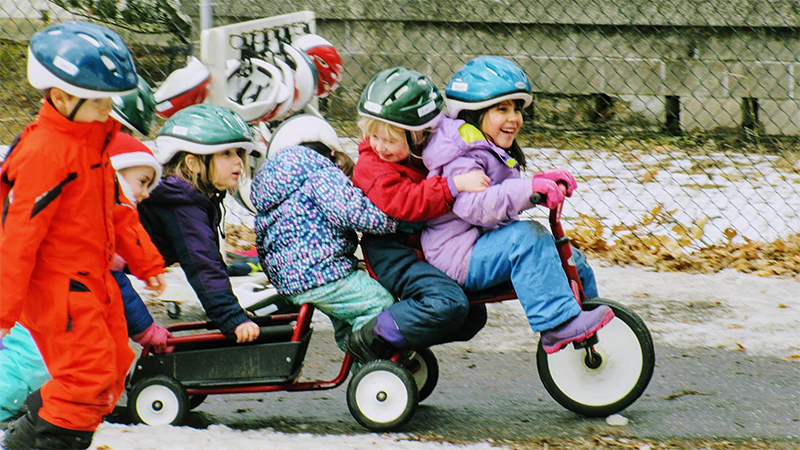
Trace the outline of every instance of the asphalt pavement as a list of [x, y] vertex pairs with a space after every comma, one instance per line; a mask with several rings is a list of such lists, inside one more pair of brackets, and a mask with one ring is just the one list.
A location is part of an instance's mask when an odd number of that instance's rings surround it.
[[[752, 357], [743, 352], [701, 348], [681, 349], [657, 344], [654, 376], [643, 396], [621, 414], [630, 421], [623, 427], [611, 427], [604, 418], [586, 418], [570, 412], [551, 399], [539, 379], [535, 366], [535, 354], [523, 352], [466, 352], [458, 346], [446, 345], [433, 348], [440, 363], [440, 380], [433, 394], [420, 405], [413, 418], [399, 431], [413, 435], [435, 435], [447, 439], [474, 441], [535, 438], [575, 438], [605, 431], [641, 439], [697, 438], [740, 441], [752, 438], [800, 442], [800, 363], [773, 357]], [[269, 428], [286, 433], [360, 434], [369, 432], [353, 419], [346, 407], [346, 384], [331, 390], [311, 392], [288, 392], [211, 396], [189, 416], [189, 425], [200, 428], [217, 423], [244, 430]], [[341, 353], [327, 339], [314, 336], [304, 371], [305, 378], [332, 379], [338, 371]]]

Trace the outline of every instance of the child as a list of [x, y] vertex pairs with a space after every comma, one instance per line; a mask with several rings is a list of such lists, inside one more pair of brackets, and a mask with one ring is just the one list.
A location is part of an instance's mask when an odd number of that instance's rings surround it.
[[224, 236], [222, 220], [222, 204], [226, 191], [237, 187], [243, 168], [243, 157], [254, 149], [254, 141], [249, 127], [239, 115], [227, 108], [203, 104], [190, 106], [177, 112], [159, 130], [156, 142], [158, 159], [164, 166], [164, 179], [139, 206], [142, 223], [169, 266], [178, 261], [210, 319], [223, 333], [235, 333], [237, 343], [254, 341], [261, 331], [239, 304], [231, 286], [222, 254], [218, 232]]
[[[504, 58], [489, 56], [472, 59], [454, 75], [446, 89], [446, 103], [449, 116], [442, 119], [423, 153], [423, 161], [430, 171], [429, 177], [455, 175], [476, 169], [483, 170], [491, 180], [491, 186], [485, 192], [460, 194], [451, 212], [430, 221], [423, 232], [421, 241], [426, 259], [470, 291], [483, 289], [511, 280], [533, 331], [541, 331], [542, 346], [548, 354], [556, 352], [571, 342], [578, 342], [591, 336], [613, 318], [613, 311], [604, 305], [590, 311], [582, 311], [573, 295], [561, 266], [552, 235], [539, 222], [519, 220], [519, 212], [533, 207], [530, 198], [533, 192], [546, 194], [548, 207], [553, 208], [564, 200], [564, 194], [558, 184], [566, 185], [566, 196], [571, 195], [576, 186], [574, 178], [562, 169], [537, 174], [530, 180], [520, 178], [519, 166], [524, 167], [525, 158], [515, 139], [522, 125], [521, 109], [531, 103], [530, 85], [526, 76], [515, 64]], [[583, 255], [575, 250], [577, 266], [587, 297], [598, 296], [594, 276]]]
[[33, 86], [43, 91], [45, 100], [35, 121], [25, 129], [0, 170], [0, 198], [3, 204], [0, 238], [0, 338], [18, 321], [31, 333], [53, 378], [27, 398], [28, 413], [10, 424], [2, 443], [6, 449], [31, 448], [87, 448], [102, 417], [110, 413], [124, 388], [125, 376], [134, 356], [129, 347], [120, 292], [108, 269], [117, 250], [128, 262], [132, 272], [147, 283], [147, 288], [160, 292], [164, 287], [162, 261], [144, 249], [130, 228], [117, 225], [133, 218], [133, 210], [122, 216], [114, 212], [115, 187], [114, 173], [105, 148], [120, 128], [118, 123], [109, 119], [112, 95], [124, 95], [137, 88], [134, 61], [121, 37], [104, 27], [84, 22], [67, 22], [44, 29], [33, 36], [28, 51], [28, 79]]
[[359, 108], [362, 139], [355, 171], [354, 182], [378, 208], [391, 217], [404, 222], [404, 232], [382, 236], [364, 234], [361, 244], [365, 259], [377, 280], [400, 300], [348, 339], [348, 350], [359, 362], [387, 357], [397, 349], [422, 348], [445, 342], [471, 339], [486, 323], [486, 310], [484, 304], [470, 308], [464, 291], [452, 279], [431, 265], [421, 260], [417, 251], [422, 223], [442, 215], [451, 209], [456, 197], [463, 191], [479, 192], [485, 190], [490, 181], [482, 171], [477, 170], [448, 178], [436, 176], [426, 179], [427, 171], [421, 162], [421, 152], [431, 130], [442, 115], [443, 100], [439, 91], [428, 78], [416, 71], [398, 67], [377, 73], [362, 91]]
[[[40, 388], [50, 377], [43, 360], [29, 332], [17, 322], [7, 338], [8, 351], [0, 352], [0, 373], [5, 374], [0, 380], [0, 421], [5, 421], [17, 415], [26, 397], [32, 392]], [[107, 148], [112, 165], [117, 169], [117, 176], [120, 189], [125, 195], [117, 199], [115, 209], [135, 209], [135, 204], [145, 198], [160, 178], [161, 168], [148, 148], [136, 139], [123, 133], [118, 133]], [[171, 334], [164, 328], [157, 325], [128, 278], [122, 271], [124, 263], [119, 267], [112, 266], [111, 272], [121, 291], [128, 334], [135, 341], [143, 346], [149, 346], [157, 353], [170, 352], [171, 348], [166, 343]], [[122, 211], [120, 215], [137, 220], [131, 226], [141, 242], [144, 251], [157, 255], [157, 251], [138, 221], [138, 213], [131, 216]], [[126, 226], [120, 222], [115, 226]]]
[[358, 269], [354, 253], [358, 244], [356, 232], [391, 233], [396, 230], [396, 222], [378, 210], [334, 163], [344, 156], [334, 129], [320, 117], [301, 114], [285, 121], [275, 132], [269, 145], [269, 158], [257, 173], [252, 183], [251, 200], [257, 211], [255, 225], [257, 247], [262, 266], [280, 294], [296, 305], [310, 303], [329, 316], [333, 324], [337, 345], [344, 351], [344, 339], [350, 332], [359, 329], [394, 302], [393, 297], [366, 273]]

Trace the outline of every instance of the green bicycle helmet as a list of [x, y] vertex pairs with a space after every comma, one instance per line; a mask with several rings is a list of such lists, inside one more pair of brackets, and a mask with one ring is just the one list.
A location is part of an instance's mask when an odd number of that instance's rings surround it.
[[366, 86], [361, 95], [358, 107], [359, 115], [382, 121], [410, 131], [418, 131], [434, 127], [442, 114], [444, 100], [439, 90], [428, 77], [416, 71], [402, 67], [397, 67], [382, 71], [375, 75]]
[[111, 116], [125, 126], [140, 133], [144, 136], [148, 136], [155, 122], [156, 110], [156, 103], [152, 89], [142, 76], [138, 76], [138, 82], [136, 92], [123, 96], [116, 96], [112, 97], [112, 109]]
[[233, 148], [244, 148], [249, 156], [255, 149], [254, 137], [247, 123], [236, 112], [224, 107], [206, 104], [191, 105], [175, 113], [160, 129], [156, 141], [158, 154], [157, 158], [161, 164], [167, 164], [179, 150], [201, 155], [207, 155]]

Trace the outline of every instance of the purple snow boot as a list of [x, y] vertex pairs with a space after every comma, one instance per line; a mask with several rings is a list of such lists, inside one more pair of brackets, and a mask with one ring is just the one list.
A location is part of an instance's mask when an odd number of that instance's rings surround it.
[[593, 335], [615, 317], [610, 307], [602, 305], [590, 311], [581, 311], [578, 315], [558, 326], [552, 329], [541, 332], [541, 339], [544, 350], [548, 355], [557, 352], [570, 343], [583, 341]]

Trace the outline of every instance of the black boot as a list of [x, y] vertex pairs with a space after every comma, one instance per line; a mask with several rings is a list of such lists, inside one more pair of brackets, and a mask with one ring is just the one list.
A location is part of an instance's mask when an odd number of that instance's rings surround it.
[[36, 431], [30, 414], [26, 414], [10, 423], [6, 431], [2, 445], [4, 449], [11, 450], [25, 450], [38, 448], [36, 445]]
[[347, 340], [346, 345], [347, 350], [358, 363], [365, 363], [379, 359], [389, 359], [396, 350], [393, 346], [381, 337], [374, 333], [374, 329], [378, 318], [374, 318], [356, 332], [351, 333]]
[[94, 432], [90, 431], [83, 431], [67, 429], [53, 425], [40, 418], [35, 422], [36, 438], [36, 449], [58, 449], [81, 450], [87, 449], [91, 444]]
[[56, 426], [42, 419], [38, 415], [42, 402], [40, 391], [37, 390], [30, 394], [26, 400], [28, 411], [24, 416], [10, 423], [4, 437], [3, 448], [10, 450], [46, 449], [69, 449], [82, 450], [88, 448], [91, 444], [94, 432], [88, 431], [71, 430]]

